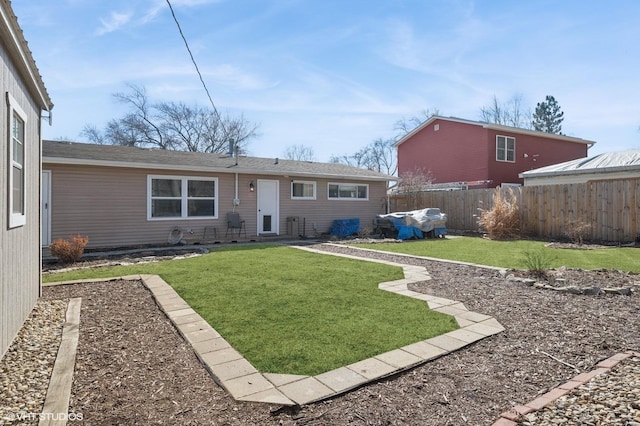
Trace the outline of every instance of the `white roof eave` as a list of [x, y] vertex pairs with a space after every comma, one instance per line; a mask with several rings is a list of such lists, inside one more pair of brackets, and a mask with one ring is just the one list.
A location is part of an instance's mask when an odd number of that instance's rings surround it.
[[37, 102], [39, 107], [43, 110], [51, 111], [53, 105], [38, 70], [27, 43], [14, 16], [10, 15], [11, 11], [6, 9], [3, 4], [0, 8], [0, 18], [3, 22], [2, 28], [7, 30], [2, 32], [11, 40], [10, 50], [13, 46], [13, 59], [18, 59], [16, 67], [27, 75], [26, 85], [37, 94]]

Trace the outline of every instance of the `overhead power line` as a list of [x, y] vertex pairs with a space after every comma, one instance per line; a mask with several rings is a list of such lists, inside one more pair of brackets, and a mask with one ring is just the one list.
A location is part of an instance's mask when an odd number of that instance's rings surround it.
[[188, 52], [201, 82], [209, 100], [211, 104], [213, 110], [223, 130], [224, 134], [226, 134], [226, 130], [223, 122], [216, 108], [211, 95], [208, 89], [192, 52], [190, 48], [186, 38], [182, 30], [173, 8], [170, 2], [170, 0], [166, 0], [169, 7], [174, 20]]

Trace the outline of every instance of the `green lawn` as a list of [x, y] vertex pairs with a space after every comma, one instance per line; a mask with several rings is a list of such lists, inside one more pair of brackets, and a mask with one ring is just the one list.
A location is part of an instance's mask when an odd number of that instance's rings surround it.
[[118, 276], [134, 274], [158, 274], [174, 288], [182, 298], [219, 332], [257, 368], [262, 372], [314, 375], [453, 330], [458, 327], [453, 317], [431, 311], [424, 302], [376, 289], [378, 283], [403, 278], [402, 268], [312, 253], [280, 246], [239, 246], [228, 249], [219, 249], [201, 257], [150, 264], [99, 268], [43, 276], [45, 282]]
[[596, 249], [592, 250], [574, 249], [557, 249], [545, 247], [545, 242], [525, 240], [503, 241], [496, 241], [475, 237], [449, 238], [444, 239], [431, 239], [408, 241], [400, 243], [352, 244], [354, 246], [399, 253], [462, 261], [486, 265], [517, 269], [526, 269], [525, 260], [528, 252], [542, 251], [551, 260], [549, 267], [558, 267], [563, 266], [587, 269], [615, 269], [627, 271], [640, 272], [640, 249], [631, 247]]

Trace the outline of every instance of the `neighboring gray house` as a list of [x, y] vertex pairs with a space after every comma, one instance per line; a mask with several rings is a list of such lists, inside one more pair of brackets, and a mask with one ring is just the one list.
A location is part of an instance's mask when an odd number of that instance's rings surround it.
[[524, 181], [524, 186], [581, 183], [597, 180], [640, 178], [640, 150], [629, 150], [625, 151], [604, 153], [590, 157], [565, 162], [524, 172], [519, 175]]
[[4, 355], [40, 295], [41, 288], [40, 283], [41, 260], [40, 255], [40, 167], [41, 151], [41, 112], [50, 111], [53, 106], [9, 1], [0, 0], [0, 82], [2, 93], [0, 105], [0, 131], [2, 138], [0, 153], [0, 174], [2, 181], [0, 189], [0, 358]]
[[[288, 235], [296, 238], [300, 235], [311, 236], [328, 232], [335, 219], [360, 218], [361, 228], [372, 229], [376, 214], [386, 213], [386, 184], [395, 177], [341, 164], [211, 154], [65, 142], [43, 141], [43, 174], [48, 185], [43, 187], [43, 198], [51, 197], [43, 219], [43, 243], [78, 234], [89, 236], [89, 248], [166, 244], [177, 226], [187, 242], [202, 242], [261, 239], [277, 236]], [[237, 229], [227, 232], [227, 212], [238, 212], [247, 230], [238, 237]]]

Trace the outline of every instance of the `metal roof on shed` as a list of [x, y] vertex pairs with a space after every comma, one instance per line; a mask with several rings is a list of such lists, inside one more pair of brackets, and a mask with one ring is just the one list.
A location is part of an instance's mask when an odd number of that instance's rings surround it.
[[634, 170], [640, 170], [640, 150], [625, 150], [627, 151], [609, 152], [586, 158], [582, 158], [548, 166], [524, 172], [519, 175], [522, 178], [526, 178], [588, 173], [621, 171]]

